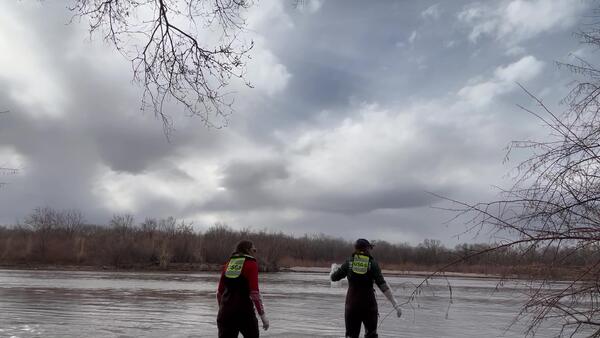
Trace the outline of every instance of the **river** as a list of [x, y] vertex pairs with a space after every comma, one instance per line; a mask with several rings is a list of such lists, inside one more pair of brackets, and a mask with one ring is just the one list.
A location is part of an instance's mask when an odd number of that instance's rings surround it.
[[[218, 273], [159, 273], [14, 270], [0, 270], [0, 337], [217, 337], [215, 289], [218, 281]], [[432, 280], [430, 286], [424, 289], [413, 307], [405, 306], [402, 318], [391, 315], [381, 322], [379, 330], [380, 337], [506, 337], [523, 336], [525, 323], [511, 324], [525, 299], [524, 286], [511, 282], [498, 289], [498, 280], [486, 279], [454, 278], [447, 280], [441, 278]], [[332, 286], [326, 273], [262, 273], [259, 278], [266, 310], [272, 327], [260, 335], [266, 337], [343, 337], [344, 329], [343, 315], [346, 284]], [[419, 281], [418, 277], [386, 276], [399, 301], [404, 301]], [[550, 325], [541, 328], [536, 336], [544, 337], [557, 335], [560, 327]], [[391, 306], [379, 291], [380, 320], [391, 311]], [[448, 280], [452, 288], [452, 305], [449, 296]]]

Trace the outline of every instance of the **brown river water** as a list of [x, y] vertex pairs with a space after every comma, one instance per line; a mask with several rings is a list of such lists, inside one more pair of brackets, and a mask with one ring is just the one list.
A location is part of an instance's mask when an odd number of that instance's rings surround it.
[[[0, 337], [217, 337], [215, 291], [219, 275], [215, 273], [161, 273], [0, 270]], [[522, 337], [525, 323], [511, 324], [525, 299], [523, 292], [526, 288], [515, 282], [505, 283], [504, 287], [497, 288], [498, 281], [492, 279], [441, 278], [432, 280], [430, 286], [423, 291], [413, 306], [405, 306], [403, 318], [398, 318], [393, 314], [381, 321], [393, 308], [381, 293], [377, 294], [380, 313], [380, 337]], [[346, 284], [333, 285], [329, 282], [327, 273], [307, 273], [288, 272], [262, 274], [258, 277], [271, 327], [268, 331], [261, 331], [261, 337], [343, 337], [344, 331], [343, 313]], [[403, 302], [421, 279], [417, 277], [386, 276], [399, 302]], [[556, 336], [560, 328], [550, 324], [540, 329], [535, 336], [544, 337]], [[448, 280], [452, 288], [452, 304], [449, 304]]]

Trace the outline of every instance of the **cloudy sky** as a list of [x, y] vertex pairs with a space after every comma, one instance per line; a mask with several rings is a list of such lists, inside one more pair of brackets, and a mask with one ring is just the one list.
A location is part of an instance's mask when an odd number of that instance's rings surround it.
[[594, 3], [588, 0], [436, 1], [304, 1], [303, 7], [295, 8], [292, 1], [260, 0], [248, 13], [248, 35], [256, 42], [247, 72], [254, 89], [236, 85], [235, 111], [226, 129], [206, 129], [200, 120], [184, 116], [178, 107], [172, 107], [175, 129], [168, 143], [154, 114], [140, 111], [141, 90], [133, 81], [129, 62], [98, 36], [90, 36], [85, 22], [68, 24], [70, 15], [63, 1], [0, 1], [0, 110], [10, 111], [0, 116], [0, 166], [20, 168], [18, 174], [0, 176], [0, 181], [8, 183], [0, 189], [0, 224], [11, 224], [23, 219], [34, 207], [81, 210], [88, 222], [106, 224], [113, 214], [133, 214], [139, 222], [148, 217], [174, 217], [193, 222], [199, 231], [219, 221], [235, 228], [269, 229], [293, 234], [320, 233], [351, 239], [357, 236], [416, 244], [427, 238], [438, 239], [448, 245], [466, 241], [483, 241], [488, 238], [461, 235], [464, 225], [443, 223], [452, 216], [435, 208], [441, 201], [428, 192], [466, 201], [486, 200], [495, 197], [494, 185], [510, 185], [506, 175], [516, 162], [502, 163], [509, 141], [540, 137], [548, 133], [534, 117], [517, 108], [516, 104], [534, 107], [516, 83], [520, 83], [557, 111], [573, 76], [554, 64], [577, 55], [593, 62], [598, 55], [580, 45], [573, 33], [581, 26]]

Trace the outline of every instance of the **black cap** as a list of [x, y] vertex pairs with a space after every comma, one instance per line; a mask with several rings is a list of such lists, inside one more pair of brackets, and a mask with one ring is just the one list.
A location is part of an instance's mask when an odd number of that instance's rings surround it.
[[373, 246], [368, 240], [361, 238], [355, 241], [355, 249], [372, 249], [373, 247]]

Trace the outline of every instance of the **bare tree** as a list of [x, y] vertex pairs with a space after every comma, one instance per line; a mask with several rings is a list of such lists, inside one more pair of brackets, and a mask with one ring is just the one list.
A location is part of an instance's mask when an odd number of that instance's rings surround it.
[[123, 214], [119, 215], [113, 215], [113, 216], [108, 225], [117, 232], [124, 235], [132, 231], [134, 227], [134, 216], [130, 214]]
[[49, 239], [51, 234], [58, 226], [57, 219], [58, 221], [58, 212], [52, 208], [46, 207], [37, 207], [25, 220], [25, 224], [35, 231], [39, 239], [37, 249], [39, 257], [43, 259], [45, 258], [47, 252]]
[[[539, 119], [550, 132], [545, 140], [516, 141], [511, 143], [509, 154], [515, 151], [527, 151], [531, 155], [516, 167], [515, 183], [510, 189], [502, 190], [498, 200], [473, 204], [455, 201], [459, 215], [468, 216], [469, 231], [489, 230], [505, 239], [499, 244], [468, 256], [476, 255], [509, 247], [520, 247], [523, 256], [538, 250], [551, 259], [541, 268], [541, 279], [531, 284], [529, 297], [521, 312], [522, 318], [529, 319], [528, 334], [534, 334], [541, 324], [548, 321], [562, 324], [561, 335], [572, 335], [576, 333], [584, 333], [600, 338], [600, 101], [600, 70], [590, 62], [577, 58], [574, 64], [558, 64], [569, 69], [578, 77], [570, 94], [564, 100], [567, 108], [562, 114], [556, 114], [538, 98], [523, 88], [536, 105], [533, 109], [520, 107]], [[600, 48], [600, 26], [595, 23], [578, 34], [582, 42]], [[554, 283], [555, 273], [560, 266], [563, 277], [568, 278], [571, 282], [558, 284]], [[586, 257], [582, 264], [570, 265], [563, 264], [574, 256]]]
[[172, 126], [172, 120], [165, 104], [172, 99], [181, 104], [190, 115], [197, 116], [208, 126], [224, 126], [232, 109], [233, 98], [227, 88], [233, 78], [244, 79], [245, 63], [253, 43], [239, 39], [239, 34], [246, 24], [242, 13], [253, 4], [247, 0], [73, 0], [71, 8], [76, 17], [89, 19], [91, 33], [98, 31], [131, 61], [135, 80], [144, 87], [143, 108], [150, 107], [163, 122], [166, 133]]
[[57, 221], [60, 227], [66, 232], [68, 236], [73, 236], [78, 233], [82, 232], [83, 227], [84, 229], [85, 222], [84, 218], [81, 212], [78, 210], [71, 209], [73, 210], [63, 210], [57, 214]]

